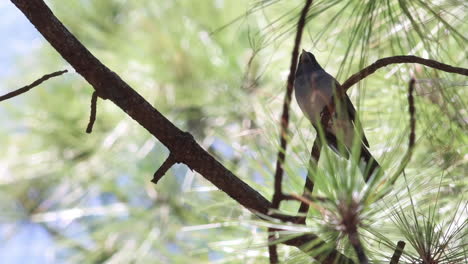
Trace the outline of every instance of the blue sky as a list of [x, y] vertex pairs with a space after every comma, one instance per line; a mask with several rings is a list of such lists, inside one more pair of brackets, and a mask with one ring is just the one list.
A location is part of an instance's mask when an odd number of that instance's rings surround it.
[[[24, 16], [10, 1], [0, 1], [0, 94], [3, 94], [12, 89], [6, 85], [5, 79], [15, 74], [15, 62], [17, 58], [26, 56], [40, 45], [42, 41], [40, 35]], [[2, 263], [54, 263], [54, 245], [51, 238], [45, 230], [39, 225], [26, 221], [13, 223], [9, 221], [9, 217], [0, 217], [0, 259]], [[0, 122], [5, 122], [8, 120], [0, 120]], [[20, 87], [12, 87], [15, 89]], [[2, 111], [0, 107], [0, 115]]]
[[[0, 78], [10, 75], [14, 72], [14, 63], [16, 58], [26, 54], [33, 49], [37, 48], [42, 43], [42, 38], [36, 30], [16, 7], [9, 1], [0, 1]], [[2, 84], [0, 81], [0, 90], [6, 89]]]

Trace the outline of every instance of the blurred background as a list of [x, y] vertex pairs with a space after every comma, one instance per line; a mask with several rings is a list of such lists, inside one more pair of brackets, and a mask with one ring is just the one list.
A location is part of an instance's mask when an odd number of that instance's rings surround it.
[[[47, 73], [67, 69], [72, 71], [46, 82], [25, 94], [0, 103], [0, 258], [3, 263], [220, 263], [268, 263], [266, 225], [185, 165], [175, 165], [156, 186], [149, 181], [168, 154], [167, 149], [111, 102], [99, 100], [97, 118], [92, 134], [86, 134], [92, 87], [59, 56], [10, 1], [1, 1], [0, 9], [0, 95], [28, 84]], [[94, 55], [119, 75], [178, 127], [193, 134], [197, 141], [227, 167], [267, 198], [271, 198], [274, 169], [278, 147], [278, 124], [297, 21], [304, 1], [258, 0], [212, 0], [200, 1], [52, 0], [47, 2], [56, 15]], [[391, 196], [371, 206], [362, 217], [366, 224], [365, 243], [371, 257], [378, 259], [393, 252], [384, 238], [395, 242], [411, 235], [413, 231], [397, 220], [409, 215], [410, 226], [422, 218], [439, 239], [431, 238], [439, 247], [453, 233], [449, 244], [458, 257], [468, 254], [466, 247], [468, 147], [467, 77], [411, 64], [394, 64], [380, 70], [348, 91], [357, 109], [373, 154], [389, 173], [396, 170], [407, 148], [408, 133], [407, 92], [409, 78], [416, 77], [417, 138], [415, 151], [404, 178], [400, 177]], [[468, 68], [467, 5], [465, 1], [362, 1], [313, 1], [301, 47], [313, 52], [321, 65], [341, 83], [358, 70], [380, 58], [393, 55], [414, 55]], [[293, 100], [284, 189], [290, 193], [301, 193], [315, 133]], [[305, 255], [295, 248], [280, 246], [284, 262], [301, 263]], [[311, 229], [328, 230], [324, 237], [342, 239], [327, 223], [309, 223]], [[297, 212], [298, 202], [285, 202], [281, 209], [293, 215]], [[325, 196], [342, 190], [328, 188], [326, 181], [315, 191]], [[408, 246], [407, 262], [419, 255], [417, 246]], [[330, 154], [328, 158], [346, 164], [343, 160]], [[311, 219], [319, 214], [311, 210]]]

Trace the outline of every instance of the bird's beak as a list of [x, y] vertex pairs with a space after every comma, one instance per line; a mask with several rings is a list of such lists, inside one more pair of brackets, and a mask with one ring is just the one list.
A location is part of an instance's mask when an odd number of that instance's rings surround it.
[[299, 61], [300, 63], [304, 63], [308, 61], [309, 59], [309, 55], [308, 57], [307, 50], [306, 52], [303, 48], [302, 51], [302, 52], [300, 56]]

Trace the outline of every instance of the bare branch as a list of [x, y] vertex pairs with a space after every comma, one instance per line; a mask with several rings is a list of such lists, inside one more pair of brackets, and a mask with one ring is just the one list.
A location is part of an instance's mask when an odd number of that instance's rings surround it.
[[[287, 146], [287, 139], [289, 119], [289, 111], [292, 94], [299, 51], [299, 47], [301, 42], [303, 30], [306, 23], [306, 19], [308, 11], [313, 1], [311, 0], [307, 0], [302, 10], [297, 26], [295, 41], [294, 47], [292, 53], [290, 69], [287, 84], [286, 94], [284, 99], [280, 125], [281, 125], [280, 138], [280, 148], [277, 157], [276, 169], [274, 179], [274, 193], [272, 203], [272, 208], [278, 209], [282, 198], [282, 188], [283, 168]], [[270, 263], [274, 264], [279, 262], [276, 246], [275, 244], [270, 244], [269, 249]], [[270, 229], [270, 232], [274, 230]], [[270, 234], [270, 240], [272, 238]]]
[[[315, 170], [320, 158], [321, 150], [321, 146], [319, 136], [318, 138], [318, 134], [311, 149], [311, 156], [309, 160], [309, 164], [308, 171], [305, 181], [303, 192], [303, 196], [309, 195], [313, 192], [314, 184], [312, 180], [312, 175], [311, 175]], [[298, 215], [305, 215], [303, 216], [302, 216], [299, 223], [305, 224], [307, 214], [309, 210], [309, 204], [303, 201], [300, 206], [298, 211]]]
[[[171, 154], [175, 155], [178, 161], [185, 164], [191, 169], [197, 172], [243, 206], [260, 216], [269, 215], [269, 211], [272, 205], [267, 199], [227, 169], [197, 143], [190, 134], [183, 132], [173, 124], [117, 75], [104, 65], [81, 44], [55, 16], [42, 0], [11, 0], [25, 15], [30, 21], [63, 58], [73, 66], [79, 74], [83, 76], [93, 87], [102, 99], [109, 99], [124, 111], [168, 148]], [[271, 214], [269, 216], [288, 222], [296, 222], [298, 217], [285, 215]], [[332, 255], [337, 259], [353, 262], [335, 249], [332, 249]], [[308, 240], [297, 240], [300, 242], [289, 244], [301, 248], [302, 243], [308, 243]], [[324, 240], [318, 240], [318, 244], [325, 244]]]
[[6, 94], [2, 96], [0, 96], [0, 102], [11, 98], [19, 95], [23, 93], [27, 92], [31, 89], [37, 86], [43, 82], [49, 79], [63, 74], [69, 71], [65, 70], [62, 70], [64, 71], [59, 71], [48, 74], [45, 75], [28, 85]]
[[90, 109], [91, 107], [89, 123], [85, 132], [90, 134], [92, 131], [93, 125], [96, 119], [97, 106], [97, 102], [98, 96], [96, 91], [94, 91], [92, 95]]
[[468, 76], [468, 69], [459, 67], [456, 67], [433, 60], [421, 58], [416, 56], [408, 55], [410, 56], [395, 56], [383, 58], [378, 60], [372, 64], [366, 67], [350, 77], [343, 83], [342, 87], [345, 92], [352, 86], [381, 68], [391, 64], [408, 63], [415, 63], [424, 65], [433, 68], [447, 72], [459, 74], [463, 75]]
[[11, 0], [26, 16], [45, 38], [60, 54], [66, 60], [93, 86], [101, 98], [108, 98], [146, 129], [168, 148], [170, 152], [189, 167], [204, 176], [216, 186], [244, 206], [255, 212], [267, 215], [271, 205], [269, 201], [252, 188], [229, 171], [200, 146], [189, 134], [183, 132], [173, 124], [117, 75], [104, 65], [71, 34], [55, 16], [42, 0]]
[[398, 241], [398, 242], [393, 255], [391, 259], [390, 264], [398, 264], [399, 262], [399, 260], [403, 252], [405, 245], [406, 245], [404, 241]]

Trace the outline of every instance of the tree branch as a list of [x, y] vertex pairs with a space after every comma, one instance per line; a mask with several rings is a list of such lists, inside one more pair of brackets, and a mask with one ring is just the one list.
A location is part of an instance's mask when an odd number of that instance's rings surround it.
[[405, 245], [406, 245], [404, 241], [398, 241], [398, 242], [393, 255], [391, 259], [390, 264], [398, 264], [399, 262], [399, 260], [403, 252]]
[[171, 153], [190, 168], [203, 175], [215, 185], [248, 209], [267, 215], [270, 206], [270, 202], [224, 167], [200, 146], [195, 141], [192, 136], [182, 131], [174, 125], [118, 76], [104, 65], [83, 46], [63, 25], [54, 15], [42, 0], [11, 0], [26, 16], [31, 22], [46, 39], [76, 70], [81, 75], [95, 88], [100, 97], [109, 99], [145, 128], [169, 149]]
[[459, 67], [456, 67], [433, 60], [421, 58], [416, 56], [408, 55], [410, 56], [396, 56], [388, 57], [380, 59], [356, 73], [347, 79], [342, 85], [343, 90], [346, 91], [352, 86], [381, 68], [391, 64], [406, 63], [415, 63], [424, 65], [433, 68], [447, 72], [459, 74], [463, 75], [468, 76], [468, 69]]
[[[291, 59], [290, 71], [288, 76], [286, 94], [284, 99], [282, 113], [280, 123], [281, 127], [280, 134], [280, 148], [278, 152], [276, 167], [274, 178], [274, 193], [272, 203], [272, 209], [278, 209], [280, 205], [283, 196], [282, 191], [283, 165], [284, 165], [287, 146], [287, 139], [289, 119], [289, 111], [293, 88], [299, 51], [299, 47], [301, 42], [303, 30], [306, 22], [306, 17], [309, 9], [313, 1], [311, 0], [307, 0], [302, 10], [297, 26], [295, 41]], [[276, 246], [276, 244], [270, 244], [269, 249], [270, 263], [274, 264], [279, 262]], [[273, 228], [268, 230], [272, 232]], [[272, 236], [271, 234], [269, 240], [271, 240]]]
[[312, 4], [312, 0], [307, 0], [302, 11], [297, 27], [294, 47], [292, 53], [290, 69], [287, 82], [286, 94], [284, 99], [280, 125], [281, 125], [280, 138], [280, 150], [278, 151], [276, 167], [274, 179], [274, 194], [272, 204], [275, 209], [279, 208], [279, 204], [282, 196], [282, 186], [283, 168], [287, 146], [287, 139], [289, 120], [289, 111], [291, 100], [296, 70], [300, 44], [307, 14], [311, 4]]
[[[228, 170], [196, 142], [191, 135], [182, 131], [173, 124], [117, 75], [104, 65], [72, 35], [56, 17], [42, 0], [11, 0], [25, 15], [29, 20], [66, 61], [70, 63], [80, 75], [84, 77], [93, 87], [101, 98], [111, 100], [168, 148], [171, 153], [179, 161], [185, 164], [191, 169], [197, 172], [243, 206], [260, 216], [269, 214], [271, 203], [259, 193]], [[295, 222], [297, 217], [274, 214], [269, 216], [288, 222]], [[350, 260], [335, 249], [331, 249], [333, 254], [338, 259]], [[298, 242], [291, 245], [301, 248], [302, 244]], [[317, 243], [324, 244], [325, 242], [321, 240]]]
[[[316, 138], [311, 149], [311, 156], [309, 160], [309, 165], [308, 170], [305, 181], [303, 192], [303, 196], [309, 195], [313, 192], [314, 184], [312, 178], [312, 174], [315, 170], [320, 158], [321, 152], [321, 148], [320, 139], [317, 134]], [[298, 215], [304, 214], [306, 216], [300, 216], [301, 218], [299, 223], [305, 224], [306, 218], [310, 207], [308, 203], [304, 201], [302, 201], [300, 206], [298, 210]]]
[[59, 71], [48, 74], [45, 75], [28, 85], [6, 94], [2, 96], [0, 96], [0, 102], [11, 98], [19, 95], [26, 92], [39, 85], [43, 82], [49, 79], [63, 74], [69, 71], [66, 70], [62, 70], [64, 71]]

